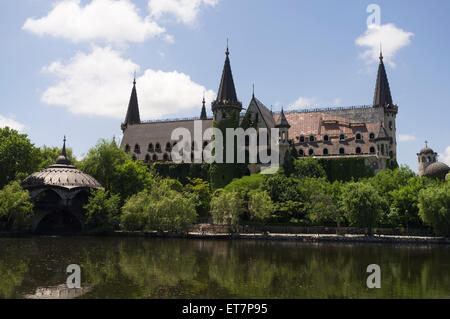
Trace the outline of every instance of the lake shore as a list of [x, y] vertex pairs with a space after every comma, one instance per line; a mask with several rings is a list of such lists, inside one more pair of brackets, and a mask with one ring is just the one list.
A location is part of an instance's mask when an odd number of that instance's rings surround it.
[[450, 244], [450, 238], [425, 236], [410, 236], [388, 235], [376, 235], [368, 236], [361, 234], [345, 234], [341, 235], [331, 234], [297, 234], [275, 233], [211, 233], [191, 232], [182, 234], [149, 232], [145, 232], [139, 231], [135, 232], [123, 231], [116, 231], [110, 236], [129, 237], [143, 237], [166, 238], [181, 238], [194, 239], [217, 240], [259, 240], [282, 241], [313, 242], [325, 242], [346, 243], [350, 242], [373, 243], [418, 244]]

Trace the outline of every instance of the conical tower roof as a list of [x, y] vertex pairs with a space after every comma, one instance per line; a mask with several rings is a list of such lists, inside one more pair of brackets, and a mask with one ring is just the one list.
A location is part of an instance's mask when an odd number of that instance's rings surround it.
[[391, 93], [383, 60], [383, 56], [380, 51], [380, 61], [379, 65], [376, 85], [374, 97], [373, 106], [378, 107], [392, 106], [393, 104]]
[[136, 79], [134, 79], [133, 83], [133, 87], [130, 99], [126, 116], [124, 124], [129, 125], [138, 124], [141, 122], [140, 119], [139, 108], [136, 89]]
[[219, 88], [217, 99], [219, 103], [224, 101], [229, 102], [238, 102], [237, 96], [236, 92], [233, 78], [231, 68], [229, 56], [229, 51], [228, 46], [226, 52], [226, 57], [222, 75], [221, 82]]
[[275, 127], [280, 128], [289, 128], [291, 127], [286, 118], [284, 112], [282, 108], [280, 115], [275, 124]]

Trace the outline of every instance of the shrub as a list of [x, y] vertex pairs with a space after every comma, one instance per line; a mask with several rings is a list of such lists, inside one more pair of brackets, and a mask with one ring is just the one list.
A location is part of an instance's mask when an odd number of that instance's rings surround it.
[[243, 201], [238, 192], [229, 192], [222, 190], [218, 190], [214, 195], [211, 202], [211, 212], [215, 223], [220, 224], [224, 224], [233, 226], [237, 226], [239, 224], [240, 214], [242, 207]]
[[113, 223], [115, 219], [118, 219], [120, 210], [120, 197], [117, 195], [111, 194], [107, 191], [103, 190], [97, 190], [92, 192], [88, 202], [84, 207], [86, 211], [85, 220], [85, 225], [88, 230], [105, 231], [113, 231]]
[[270, 197], [266, 191], [252, 191], [250, 194], [250, 198], [248, 204], [248, 208], [252, 218], [264, 224], [268, 220], [272, 217], [272, 214], [274, 210], [274, 206]]
[[14, 181], [4, 187], [0, 192], [0, 229], [16, 231], [25, 231], [29, 230], [30, 222], [33, 212], [33, 205], [28, 191], [22, 189], [19, 182]]

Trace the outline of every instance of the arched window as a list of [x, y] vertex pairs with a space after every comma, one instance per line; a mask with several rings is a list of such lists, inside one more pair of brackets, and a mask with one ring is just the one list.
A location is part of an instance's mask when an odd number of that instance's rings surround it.
[[135, 153], [140, 153], [140, 146], [137, 144], [136, 143], [134, 150]]
[[315, 138], [314, 135], [310, 135], [309, 140], [310, 142], [314, 142]]
[[431, 162], [431, 157], [428, 157], [428, 162]]
[[299, 139], [300, 141], [300, 143], [304, 143], [305, 142], [305, 138], [302, 134]]
[[125, 152], [128, 153], [130, 152], [130, 145], [126, 144], [125, 148]]
[[153, 161], [157, 161], [158, 159], [158, 157], [155, 153], [152, 158]]
[[422, 157], [422, 162], [425, 163], [426, 163], [426, 157]]
[[344, 141], [345, 140], [345, 136], [342, 132], [342, 135], [341, 133], [339, 137], [340, 141]]
[[169, 159], [169, 155], [166, 153], [164, 153], [163, 158], [164, 161], [168, 161]]
[[381, 154], [384, 155], [385, 153], [384, 148], [384, 144], [381, 144]]
[[303, 149], [299, 149], [298, 152], [299, 156], [304, 156], [304, 152]]
[[356, 154], [361, 154], [361, 149], [362, 148], [358, 147], [356, 149]]
[[339, 154], [341, 154], [341, 155], [345, 154], [345, 149], [341, 147], [339, 150]]
[[393, 128], [393, 122], [391, 121], [389, 121], [389, 127], [391, 131]]
[[373, 147], [370, 147], [370, 153], [375, 153], [375, 147], [371, 146]]
[[162, 151], [161, 150], [161, 148], [160, 143], [156, 143], [155, 147], [155, 151], [158, 152]]
[[356, 133], [355, 138], [357, 140], [362, 140], [362, 136], [361, 133]]
[[314, 155], [314, 150], [313, 149], [309, 149], [309, 152], [308, 152], [310, 156]]
[[154, 151], [154, 147], [152, 143], [151, 142], [148, 146], [148, 152], [153, 152]]
[[167, 142], [166, 147], [166, 151], [169, 151], [170, 153], [171, 149], [171, 143], [169, 142]]
[[323, 138], [324, 141], [327, 142], [329, 141], [329, 137], [326, 133]]
[[150, 162], [151, 158], [149, 154], [148, 153], [145, 157], [145, 162]]
[[327, 148], [324, 148], [323, 151], [323, 155], [328, 155], [329, 153]]
[[371, 140], [375, 139], [375, 135], [372, 131], [369, 135], [369, 139]]

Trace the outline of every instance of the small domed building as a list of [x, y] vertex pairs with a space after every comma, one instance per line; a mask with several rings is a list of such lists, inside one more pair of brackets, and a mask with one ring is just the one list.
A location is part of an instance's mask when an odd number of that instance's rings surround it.
[[428, 147], [427, 142], [426, 143], [426, 147], [421, 150], [417, 155], [418, 156], [419, 170], [419, 176], [435, 177], [443, 180], [447, 178], [448, 180], [448, 175], [450, 171], [450, 167], [447, 164], [437, 161], [438, 154]]
[[22, 183], [22, 187], [29, 191], [34, 203], [35, 211], [31, 221], [31, 228], [33, 232], [70, 232], [82, 230], [83, 224], [83, 207], [87, 202], [91, 189], [103, 189], [102, 185], [91, 176], [75, 168], [66, 154], [66, 139], [64, 136], [64, 141], [62, 153], [56, 160], [55, 164], [42, 171], [34, 173], [26, 178]]

